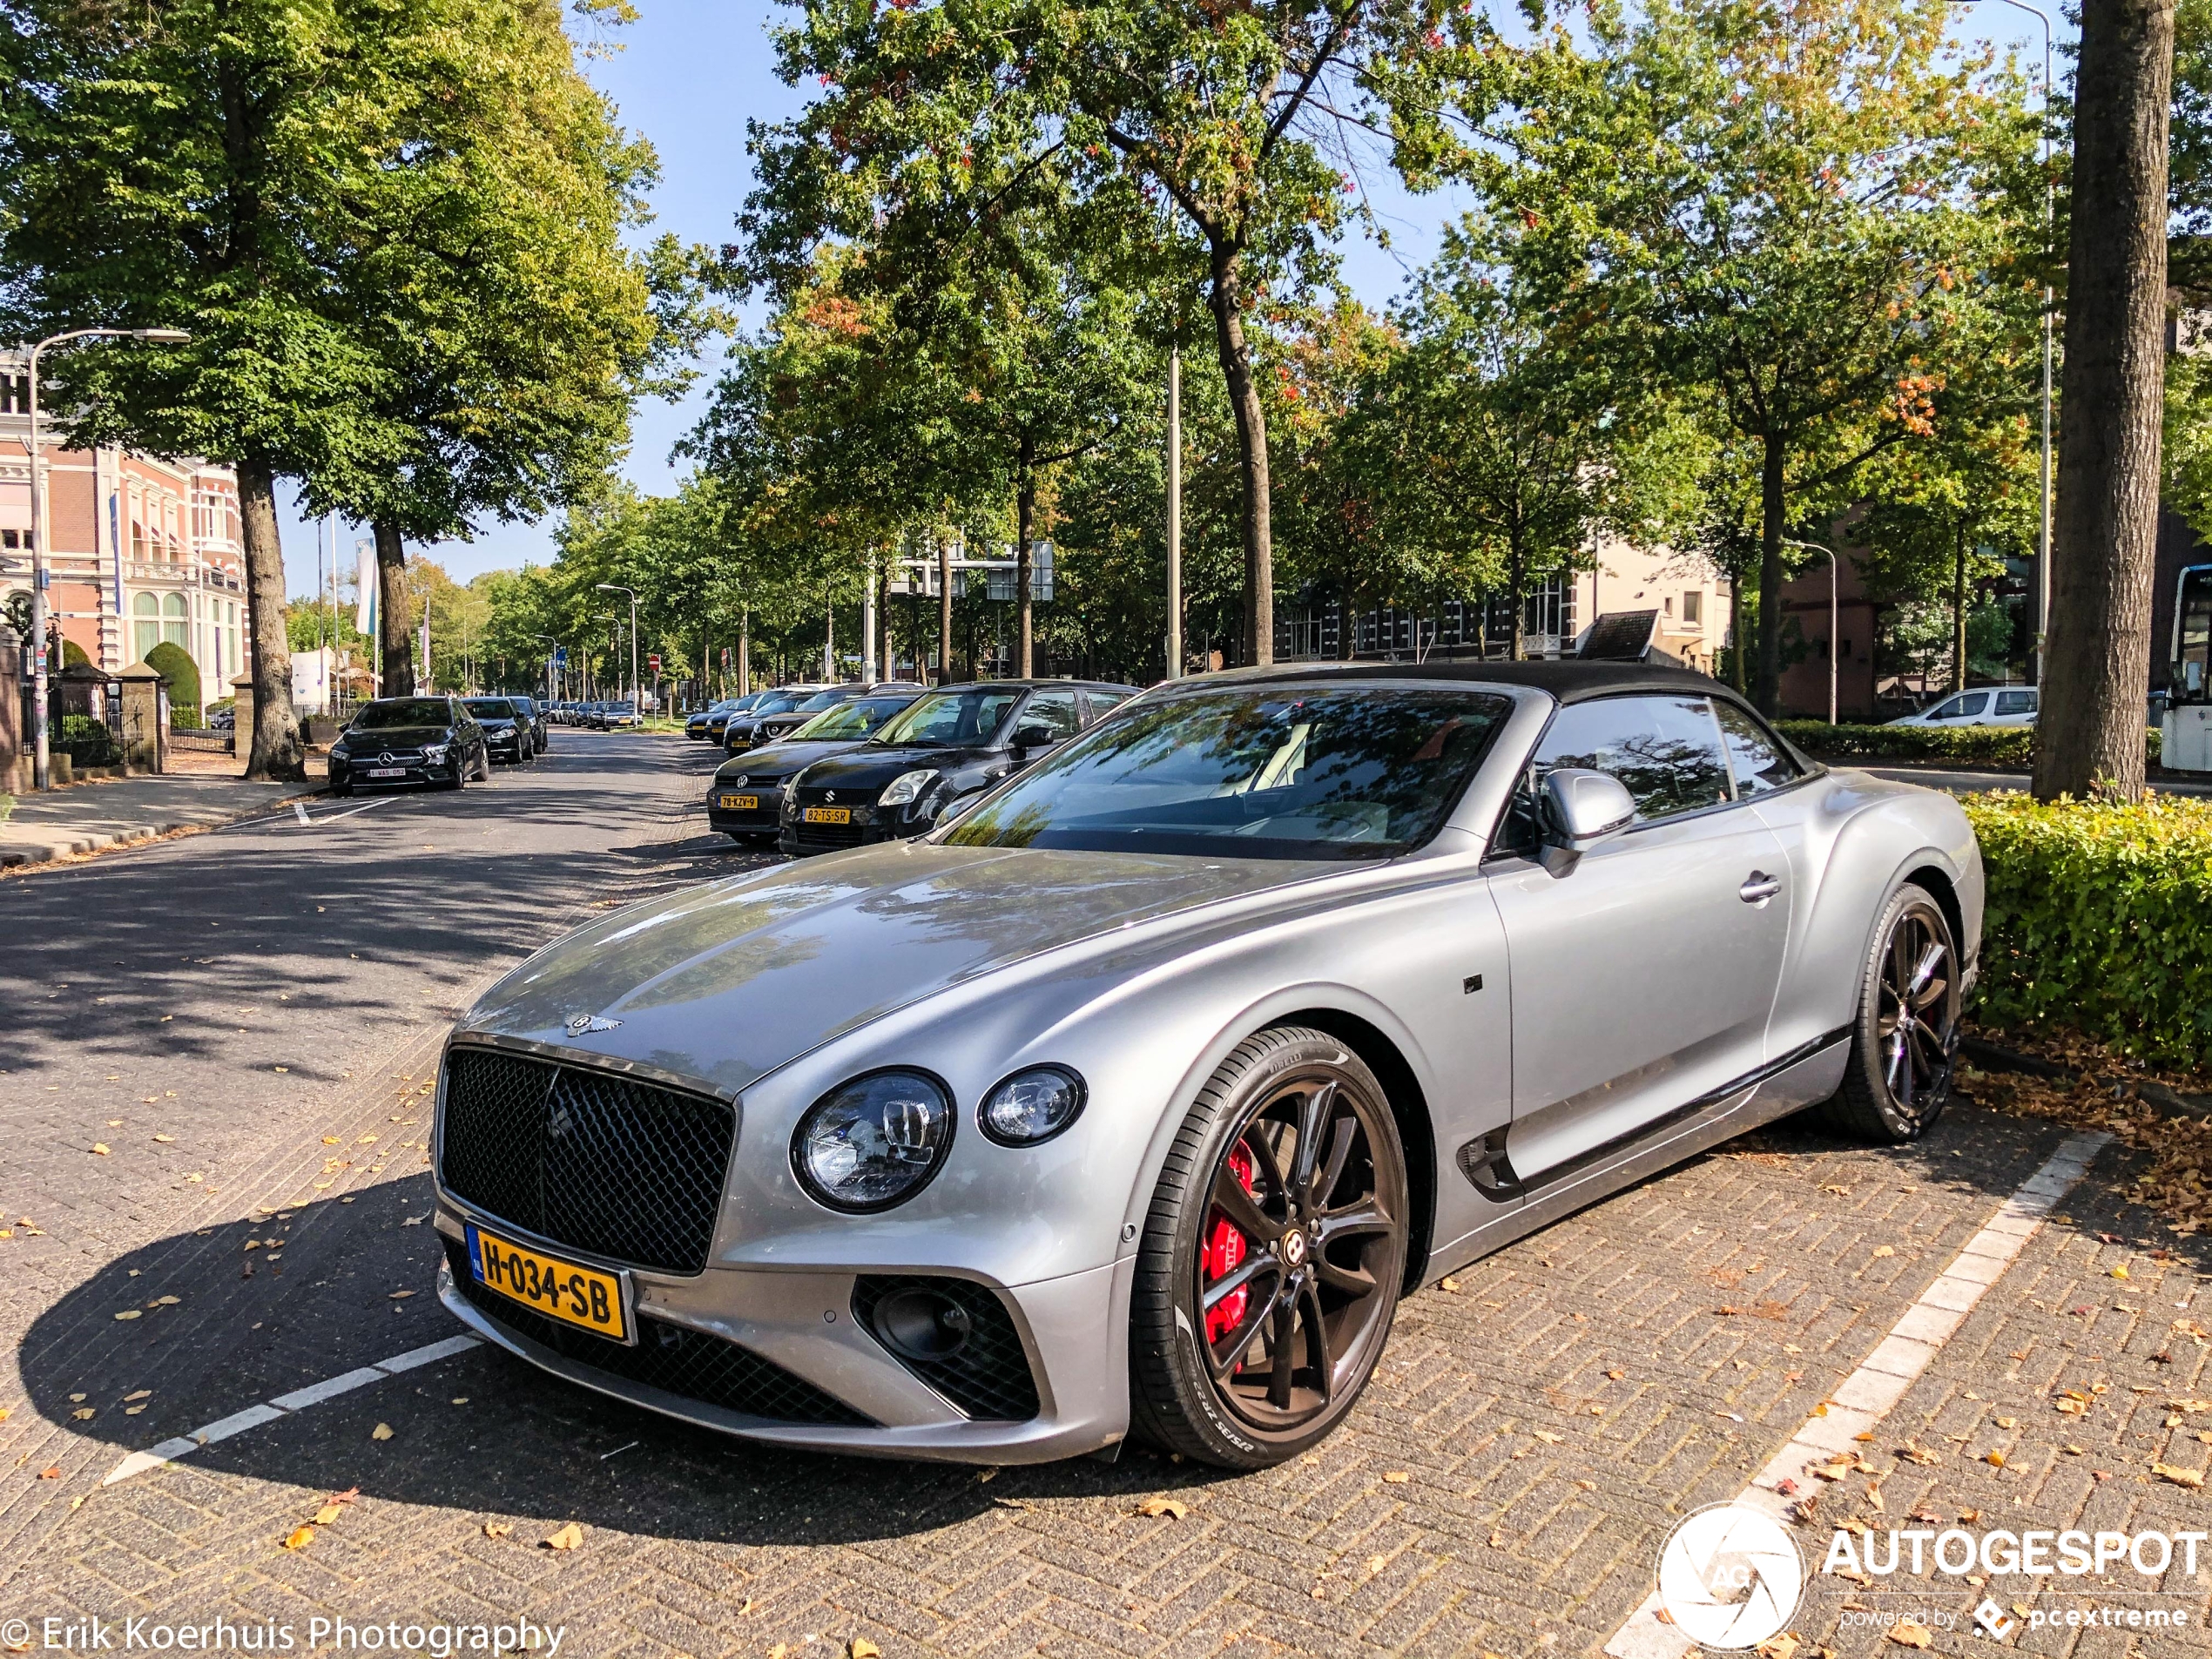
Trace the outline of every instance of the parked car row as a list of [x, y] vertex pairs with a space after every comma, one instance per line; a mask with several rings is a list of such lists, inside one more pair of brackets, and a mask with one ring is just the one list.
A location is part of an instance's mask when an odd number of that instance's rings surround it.
[[348, 797], [361, 788], [412, 786], [458, 790], [469, 781], [488, 781], [494, 763], [523, 765], [546, 752], [550, 740], [548, 711], [532, 698], [434, 696], [379, 698], [361, 705], [328, 752], [329, 790], [334, 796]]
[[1887, 723], [1894, 726], [1937, 727], [1986, 725], [2022, 727], [2037, 724], [2040, 691], [2035, 686], [1993, 686], [1963, 691], [1939, 701], [1926, 709]]
[[741, 840], [774, 835], [782, 852], [801, 856], [918, 835], [968, 808], [989, 788], [1050, 752], [1136, 692], [1134, 686], [1045, 679], [993, 682], [932, 690], [902, 683], [836, 689], [806, 700], [821, 706], [756, 714], [755, 730], [774, 720], [782, 736], [736, 754], [718, 769], [707, 792], [711, 826]]
[[569, 699], [553, 701], [546, 705], [550, 718], [556, 723], [600, 731], [643, 725], [643, 718], [634, 705], [627, 699], [583, 701]]

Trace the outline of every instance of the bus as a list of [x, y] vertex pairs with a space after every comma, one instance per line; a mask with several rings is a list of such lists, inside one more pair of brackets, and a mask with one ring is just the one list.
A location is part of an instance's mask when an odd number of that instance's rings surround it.
[[2186, 567], [2180, 573], [2171, 643], [2169, 678], [2161, 729], [2161, 764], [2169, 769], [2212, 772], [2212, 563]]

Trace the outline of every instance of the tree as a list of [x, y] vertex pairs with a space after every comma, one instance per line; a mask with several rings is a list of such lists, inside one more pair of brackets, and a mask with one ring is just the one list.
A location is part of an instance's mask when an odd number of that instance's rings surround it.
[[230, 462], [238, 471], [257, 713], [248, 777], [297, 779], [304, 775], [293, 709], [274, 491], [278, 476], [361, 477], [398, 463], [407, 447], [400, 424], [374, 413], [386, 370], [340, 301], [336, 272], [358, 232], [357, 205], [376, 191], [371, 111], [401, 94], [405, 67], [377, 12], [353, 0], [172, 0], [154, 10], [84, 5], [74, 0], [23, 0], [0, 30], [0, 80], [7, 88], [7, 120], [0, 125], [0, 264], [10, 273], [5, 320], [22, 333], [61, 323], [185, 327], [192, 343], [158, 352], [94, 348], [73, 355], [59, 379], [72, 442], [122, 442], [158, 454], [198, 454]]
[[1933, 431], [1934, 399], [1959, 342], [1986, 330], [1983, 313], [2019, 307], [2040, 194], [2029, 189], [2034, 130], [2018, 77], [1947, 60], [1943, 5], [1933, 1], [1656, 0], [1628, 22], [1601, 10], [1591, 26], [1598, 50], [1586, 57], [1562, 31], [1521, 48], [1497, 41], [1470, 110], [1494, 141], [1459, 160], [1508, 233], [1501, 254], [1548, 304], [1561, 345], [1602, 358], [1618, 383], [1652, 378], [1711, 407], [1757, 451], [1760, 620], [1755, 691], [1763, 707], [1775, 707], [1781, 664], [1784, 543], [1810, 495], [1831, 493], [1885, 448]]
[[2053, 535], [2052, 611], [2033, 785], [2038, 799], [2108, 792], [2130, 799], [2141, 795], [2144, 779], [2143, 703], [2148, 674], [2162, 412], [2167, 290], [2168, 128], [2175, 28], [2173, 0], [2084, 0], [2074, 115], [2063, 388]]
[[1438, 0], [1283, 0], [1240, 9], [1196, 0], [981, 0], [960, 5], [858, 8], [810, 0], [802, 23], [776, 37], [783, 78], [824, 89], [798, 118], [753, 133], [761, 182], [745, 213], [746, 278], [789, 288], [806, 280], [825, 239], [870, 242], [882, 217], [917, 207], [981, 224], [1024, 196], [1067, 197], [1094, 211], [1089, 233], [1143, 263], [1176, 239], [1161, 233], [1163, 206], [1197, 239], [1219, 365], [1235, 421], [1240, 462], [1245, 660], [1271, 660], [1274, 577], [1266, 414], [1251, 335], [1257, 310], [1311, 292], [1334, 271], [1327, 244], [1357, 187], [1352, 140], [1378, 139], [1408, 161], [1439, 119], [1421, 69], [1453, 59], [1473, 32], [1467, 12]]

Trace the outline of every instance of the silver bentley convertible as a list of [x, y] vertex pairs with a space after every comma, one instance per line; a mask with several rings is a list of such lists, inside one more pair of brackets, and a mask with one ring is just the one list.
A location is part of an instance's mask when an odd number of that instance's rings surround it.
[[1251, 1469], [1311, 1447], [1352, 1409], [1384, 1348], [1399, 1298], [1516, 1238], [1743, 1130], [1811, 1106], [1843, 1133], [1898, 1143], [1922, 1134], [1946, 1104], [1961, 999], [1973, 981], [1984, 886], [1974, 836], [1949, 796], [1810, 764], [1724, 687], [1681, 670], [1572, 664], [1263, 669], [1157, 686], [927, 835], [720, 880], [618, 911], [529, 958], [458, 1022], [442, 1066], [435, 1156], [445, 1304], [487, 1339], [571, 1381], [698, 1424], [787, 1445], [1001, 1464], [1108, 1451], [1131, 1434], [1211, 1464]]

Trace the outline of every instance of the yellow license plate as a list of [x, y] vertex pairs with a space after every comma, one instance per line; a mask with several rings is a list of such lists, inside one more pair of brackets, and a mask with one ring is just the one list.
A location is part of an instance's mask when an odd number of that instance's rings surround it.
[[622, 1279], [617, 1275], [565, 1260], [507, 1241], [469, 1224], [466, 1230], [472, 1272], [479, 1283], [543, 1315], [619, 1342], [629, 1342], [631, 1332]]
[[804, 821], [810, 823], [847, 825], [852, 821], [851, 809], [840, 807], [809, 807], [802, 810], [801, 816]]
[[757, 796], [725, 794], [720, 797], [720, 808], [729, 811], [758, 811], [759, 800]]

